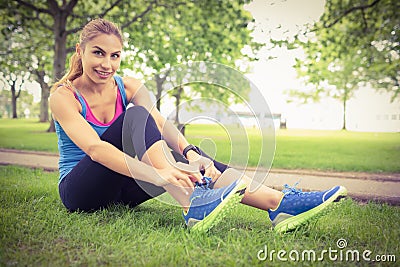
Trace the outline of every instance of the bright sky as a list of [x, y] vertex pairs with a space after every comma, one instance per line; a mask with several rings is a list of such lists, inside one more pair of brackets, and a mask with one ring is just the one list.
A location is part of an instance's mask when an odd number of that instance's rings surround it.
[[[255, 0], [244, 8], [252, 13], [257, 27], [254, 36], [256, 41], [263, 42], [268, 41], [270, 37], [278, 40], [284, 37], [290, 37], [297, 33], [305, 24], [310, 23], [319, 19], [323, 12], [325, 0]], [[302, 86], [297, 78], [297, 74], [293, 66], [295, 57], [301, 55], [301, 51], [289, 51], [283, 48], [279, 48], [271, 49], [267, 42], [266, 48], [262, 49], [259, 62], [253, 63], [253, 71], [248, 76], [250, 80], [254, 82], [269, 104], [272, 112], [284, 112], [286, 101], [283, 91], [298, 88]], [[267, 58], [273, 57], [272, 60]]]

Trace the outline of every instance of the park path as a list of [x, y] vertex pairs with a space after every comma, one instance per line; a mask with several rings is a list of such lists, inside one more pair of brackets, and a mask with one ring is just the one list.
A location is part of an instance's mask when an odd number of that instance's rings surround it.
[[[297, 187], [305, 191], [320, 190], [324, 190], [336, 185], [344, 185], [348, 190], [349, 196], [355, 199], [363, 201], [367, 201], [371, 200], [389, 203], [389, 204], [400, 205], [400, 173], [387, 174], [332, 172], [324, 172], [301, 170], [289, 170], [273, 169], [268, 172], [263, 169], [256, 170], [249, 167], [245, 172], [249, 177], [253, 178], [257, 181], [265, 181], [262, 183], [279, 190], [283, 189], [283, 184], [293, 185], [298, 182]], [[0, 165], [16, 165], [34, 168], [41, 168], [47, 171], [56, 171], [58, 164], [58, 155], [52, 153], [42, 152], [36, 152], [6, 149], [0, 149]]]

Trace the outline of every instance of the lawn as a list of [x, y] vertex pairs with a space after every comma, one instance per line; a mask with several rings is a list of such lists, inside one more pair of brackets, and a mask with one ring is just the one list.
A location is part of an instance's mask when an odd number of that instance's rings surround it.
[[[309, 169], [329, 171], [400, 172], [400, 133], [370, 133], [343, 131], [299, 130], [278, 130], [275, 137], [276, 147], [272, 168], [295, 169]], [[216, 155], [216, 159], [226, 162], [230, 162], [234, 165], [240, 165], [244, 162], [248, 162], [248, 166], [257, 166], [266, 167], [269, 163], [264, 159], [259, 157], [260, 146], [262, 139], [256, 130], [248, 130], [248, 137], [242, 134], [242, 138], [229, 138], [229, 134], [222, 128], [199, 125], [189, 125], [186, 131], [187, 138], [196, 145], [203, 144], [205, 149]], [[273, 141], [273, 138], [265, 138], [266, 141]]]
[[47, 133], [46, 131], [49, 127], [49, 123], [40, 123], [36, 120], [18, 119], [13, 120], [9, 119], [0, 119], [0, 148], [8, 148], [25, 150], [44, 151], [58, 153], [57, 142], [57, 138], [55, 133]]
[[[265, 141], [272, 142], [276, 139], [276, 148], [273, 160], [272, 168], [297, 169], [310, 169], [330, 171], [400, 172], [400, 133], [366, 133], [343, 131], [290, 130], [278, 130], [275, 138], [270, 138]], [[262, 139], [256, 130], [249, 129], [247, 136], [239, 132], [232, 133], [216, 126], [204, 125], [189, 125], [186, 130], [186, 136], [189, 141], [204, 148], [208, 153], [215, 156], [217, 160], [237, 166], [253, 166], [268, 167], [270, 161], [263, 157], [259, 157]], [[11, 120], [1, 119], [0, 124], [0, 147], [31, 150], [49, 151], [57, 153], [57, 139], [55, 133], [46, 133], [45, 131], [48, 127], [48, 123], [39, 123], [33, 120]]]
[[[349, 199], [345, 200], [327, 215], [293, 232], [280, 235], [273, 232], [266, 212], [241, 205], [221, 223], [205, 234], [192, 234], [185, 227], [179, 208], [163, 204], [156, 200], [149, 201], [134, 209], [130, 209], [124, 206], [113, 206], [107, 209], [91, 213], [68, 213], [62, 205], [57, 192], [57, 173], [9, 166], [0, 168], [0, 266], [192, 266], [260, 266], [305, 265], [332, 266], [334, 261], [339, 266], [359, 266], [366, 265], [363, 255], [372, 260], [380, 258], [388, 261], [381, 266], [393, 266], [395, 258], [399, 262], [400, 252], [400, 231], [398, 223], [400, 219], [400, 208], [383, 204], [369, 203], [361, 205]], [[279, 254], [286, 262], [280, 261], [278, 257], [278, 250], [284, 251]]]

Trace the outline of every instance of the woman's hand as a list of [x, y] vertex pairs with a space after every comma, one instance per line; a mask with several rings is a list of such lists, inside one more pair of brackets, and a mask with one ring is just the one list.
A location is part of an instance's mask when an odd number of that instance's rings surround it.
[[204, 170], [205, 172], [204, 176], [211, 178], [213, 182], [214, 181], [220, 177], [221, 173], [214, 165], [213, 161], [208, 158], [202, 156], [193, 151], [188, 151], [187, 156], [188, 161], [189, 159], [189, 164], [193, 166], [196, 166], [198, 170]]
[[154, 184], [158, 186], [165, 186], [171, 184], [181, 188], [186, 192], [187, 192], [185, 188], [194, 188], [194, 181], [202, 182], [202, 175], [196, 167], [187, 164], [181, 163], [177, 163], [172, 166], [166, 168], [160, 169], [155, 169], [158, 175], [157, 179]]

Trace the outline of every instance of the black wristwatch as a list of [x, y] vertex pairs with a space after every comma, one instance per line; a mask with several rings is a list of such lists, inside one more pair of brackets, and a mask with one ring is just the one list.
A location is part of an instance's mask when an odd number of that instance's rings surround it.
[[201, 155], [201, 153], [199, 149], [195, 146], [191, 144], [190, 144], [186, 147], [185, 147], [182, 153], [185, 158], [187, 158], [187, 156], [186, 156], [188, 152], [188, 151], [192, 150], [196, 152], [197, 154]]

